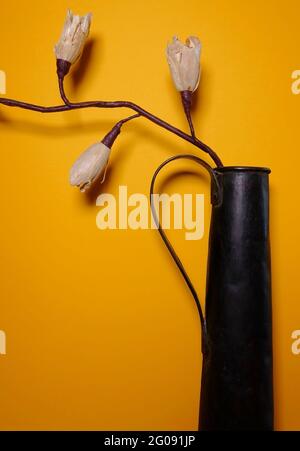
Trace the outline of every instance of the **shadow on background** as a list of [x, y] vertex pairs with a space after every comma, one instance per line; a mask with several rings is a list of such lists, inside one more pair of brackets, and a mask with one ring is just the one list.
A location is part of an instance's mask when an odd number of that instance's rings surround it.
[[95, 39], [96, 38], [91, 38], [86, 42], [84, 50], [80, 59], [71, 70], [69, 79], [70, 83], [70, 89], [72, 94], [78, 91], [80, 86], [84, 79], [86, 74], [90, 71], [91, 61], [96, 58], [94, 56], [96, 49], [99, 54], [99, 38]]

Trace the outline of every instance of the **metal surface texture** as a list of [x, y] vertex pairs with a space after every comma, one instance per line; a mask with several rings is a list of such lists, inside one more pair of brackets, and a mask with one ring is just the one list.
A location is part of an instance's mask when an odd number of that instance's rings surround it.
[[221, 191], [221, 203], [212, 206], [212, 214], [210, 234], [206, 302], [206, 321], [208, 344], [203, 359], [199, 426], [200, 430], [273, 430], [272, 332], [271, 281], [269, 232], [269, 169], [250, 167], [225, 167], [215, 169]]

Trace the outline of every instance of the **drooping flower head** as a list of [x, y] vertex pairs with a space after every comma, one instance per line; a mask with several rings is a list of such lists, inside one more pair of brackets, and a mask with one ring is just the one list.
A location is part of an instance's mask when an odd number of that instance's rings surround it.
[[72, 186], [76, 186], [80, 188], [80, 191], [85, 192], [96, 180], [103, 179], [100, 181], [104, 181], [105, 175], [106, 170], [110, 155], [111, 149], [101, 142], [98, 142], [89, 147], [86, 151], [82, 153], [73, 165], [70, 171], [70, 183]]
[[86, 151], [82, 153], [73, 165], [70, 171], [70, 182], [72, 186], [76, 186], [80, 188], [80, 191], [84, 192], [91, 187], [94, 182], [101, 179], [101, 184], [105, 179], [106, 171], [108, 164], [112, 147], [116, 139], [120, 134], [123, 124], [141, 115], [137, 113], [119, 121], [113, 127], [104, 137], [101, 142], [98, 142], [89, 147]]

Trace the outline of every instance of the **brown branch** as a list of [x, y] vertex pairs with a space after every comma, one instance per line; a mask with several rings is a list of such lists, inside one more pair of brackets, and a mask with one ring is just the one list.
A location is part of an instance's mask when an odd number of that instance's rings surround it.
[[16, 107], [32, 111], [43, 113], [53, 113], [89, 108], [127, 108], [132, 110], [159, 126], [178, 136], [209, 154], [217, 166], [224, 166], [216, 153], [208, 146], [200, 140], [189, 135], [156, 116], [134, 103], [127, 101], [93, 101], [73, 103], [70, 102], [65, 95], [62, 80], [59, 84], [61, 95], [63, 95], [65, 103], [64, 105], [51, 106], [47, 107], [15, 100], [14, 99], [0, 98], [0, 104], [11, 107]]
[[192, 98], [193, 94], [191, 91], [186, 90], [186, 91], [180, 91], [183, 108], [189, 125], [189, 126], [192, 138], [196, 138], [194, 127], [192, 119], [191, 112]]

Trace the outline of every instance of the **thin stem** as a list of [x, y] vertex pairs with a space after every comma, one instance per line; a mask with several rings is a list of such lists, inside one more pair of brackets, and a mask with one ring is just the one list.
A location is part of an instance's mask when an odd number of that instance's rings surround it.
[[129, 116], [121, 120], [116, 124], [117, 126], [120, 125], [120, 126], [126, 123], [127, 122], [139, 117], [141, 116], [139, 115], [141, 114], [137, 113], [136, 114]]
[[[129, 108], [152, 122], [174, 134], [204, 151], [209, 154], [217, 166], [224, 166], [216, 153], [208, 146], [200, 140], [189, 135], [156, 116], [134, 103], [129, 101], [93, 101], [73, 103], [69, 102], [65, 95], [66, 104], [64, 105], [51, 106], [47, 107], [15, 100], [14, 99], [0, 98], [0, 104], [11, 107], [16, 107], [42, 113], [53, 113], [89, 108]], [[60, 83], [61, 87], [63, 88], [63, 83]]]
[[58, 77], [59, 90], [60, 94], [61, 97], [63, 101], [66, 105], [70, 106], [70, 103], [66, 96], [64, 89], [64, 78], [62, 77]]
[[[218, 167], [223, 166], [222, 162], [216, 153], [208, 146], [195, 137], [194, 131], [192, 132], [192, 136], [190, 136], [173, 126], [135, 104], [131, 102], [117, 102], [119, 101], [112, 102], [98, 101], [84, 102], [76, 103], [70, 102], [65, 93], [63, 80], [63, 78], [59, 84], [60, 94], [62, 99], [66, 104], [71, 107], [79, 107], [80, 105], [86, 107], [93, 107], [93, 106], [102, 108], [124, 106], [132, 109], [138, 113], [142, 116], [153, 122], [163, 128], [179, 136], [202, 150], [210, 155], [210, 156]], [[191, 130], [194, 130], [193, 127], [191, 118], [190, 116]]]
[[139, 117], [141, 117], [139, 113], [132, 115], [121, 120], [115, 124], [115, 125], [107, 134], [103, 139], [102, 142], [104, 144], [108, 147], [111, 148], [118, 135], [120, 134], [122, 126], [127, 122]]
[[196, 138], [195, 133], [194, 126], [193, 124], [190, 109], [189, 111], [185, 111], [185, 112], [188, 122], [191, 134], [193, 138]]
[[194, 127], [191, 115], [191, 109], [193, 92], [191, 91], [186, 90], [180, 92], [181, 96], [182, 103], [184, 110], [189, 126], [191, 134], [194, 139], [196, 138], [195, 133]]

